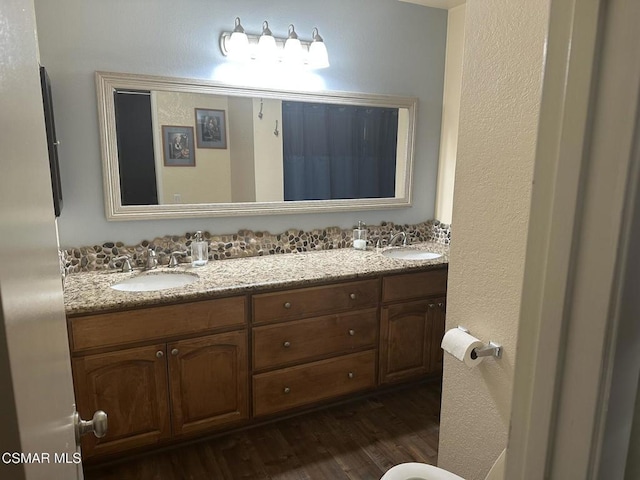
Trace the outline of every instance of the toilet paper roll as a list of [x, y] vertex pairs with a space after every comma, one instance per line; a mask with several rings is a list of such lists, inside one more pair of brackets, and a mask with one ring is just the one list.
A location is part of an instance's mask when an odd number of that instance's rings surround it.
[[476, 357], [474, 360], [471, 356], [472, 351], [476, 348], [481, 348], [485, 346], [480, 340], [467, 333], [463, 330], [459, 328], [455, 328], [447, 331], [443, 338], [441, 346], [445, 351], [464, 363], [469, 367], [473, 367], [477, 365], [482, 361], [484, 357]]

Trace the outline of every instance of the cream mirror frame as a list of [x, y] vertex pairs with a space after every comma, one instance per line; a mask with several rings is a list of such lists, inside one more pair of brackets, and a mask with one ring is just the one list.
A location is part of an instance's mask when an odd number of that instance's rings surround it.
[[[376, 210], [407, 207], [411, 205], [414, 140], [417, 114], [417, 98], [345, 92], [310, 92], [227, 86], [210, 81], [123, 73], [96, 72], [96, 80], [103, 175], [105, 208], [107, 220], [114, 221], [184, 218], [197, 217], [247, 216], [277, 214], [298, 214], [333, 211]], [[406, 109], [406, 127], [398, 135], [397, 144], [403, 158], [396, 158], [396, 186], [395, 197], [378, 198], [252, 202], [143, 205], [123, 205], [122, 200], [114, 98], [114, 91], [127, 89], [163, 92], [181, 92], [195, 94], [207, 94], [265, 99]]]

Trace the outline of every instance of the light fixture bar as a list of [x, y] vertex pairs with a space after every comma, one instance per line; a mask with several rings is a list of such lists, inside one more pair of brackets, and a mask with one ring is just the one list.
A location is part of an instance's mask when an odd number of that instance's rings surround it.
[[[229, 51], [228, 47], [232, 32], [223, 32], [220, 37], [220, 48], [223, 55], [227, 56], [229, 55]], [[251, 58], [255, 59], [256, 57], [257, 46], [259, 41], [260, 35], [246, 34], [248, 38], [250, 47]], [[283, 49], [287, 38], [274, 37], [277, 45], [280, 51]], [[299, 39], [304, 49], [307, 53], [312, 42], [310, 41]]]
[[[293, 25], [289, 25], [289, 35], [287, 38], [279, 37], [272, 37], [275, 41], [275, 52], [268, 50], [270, 59], [274, 61], [285, 62], [289, 59], [285, 57], [285, 45], [288, 39], [295, 38], [299, 39], [301, 53], [299, 61], [307, 65], [312, 68], [324, 68], [329, 66], [328, 58], [326, 52], [326, 48], [321, 37], [317, 34], [317, 28], [314, 28], [313, 36], [313, 40], [304, 40], [297, 38]], [[233, 33], [239, 29], [239, 19], [236, 19], [236, 30], [233, 32], [222, 32], [219, 39], [219, 44], [222, 54], [236, 60], [265, 60], [265, 40], [263, 37], [263, 45], [259, 49], [260, 38], [265, 35], [271, 36], [267, 21], [263, 22], [263, 30], [262, 34], [249, 34], [242, 30], [243, 38], [245, 35], [248, 42], [248, 46], [245, 42], [241, 52], [234, 51], [235, 45], [232, 38]], [[317, 51], [319, 46], [322, 49], [324, 58], [319, 63], [317, 60]]]

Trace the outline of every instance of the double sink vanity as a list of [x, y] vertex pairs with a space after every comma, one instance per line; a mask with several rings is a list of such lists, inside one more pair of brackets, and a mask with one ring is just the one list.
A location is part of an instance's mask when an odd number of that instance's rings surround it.
[[80, 415], [89, 419], [97, 409], [108, 413], [108, 434], [100, 439], [90, 435], [83, 437], [83, 458], [99, 460], [263, 422], [393, 385], [441, 375], [442, 363], [441, 341], [445, 326], [448, 247], [435, 243], [422, 243], [408, 247], [361, 251], [350, 248], [213, 261], [202, 267], [180, 266], [174, 268], [160, 267], [147, 272], [92, 271], [69, 275], [64, 283], [75, 391]]

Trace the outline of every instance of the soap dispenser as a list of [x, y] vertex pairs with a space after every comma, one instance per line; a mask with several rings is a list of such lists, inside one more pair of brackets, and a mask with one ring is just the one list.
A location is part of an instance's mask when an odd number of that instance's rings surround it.
[[366, 250], [367, 244], [367, 234], [366, 225], [360, 220], [357, 228], [353, 230], [353, 245], [354, 249], [361, 250]]
[[208, 242], [203, 239], [202, 231], [197, 231], [193, 240], [192, 239], [191, 248], [192, 266], [195, 267], [204, 266], [208, 261]]

